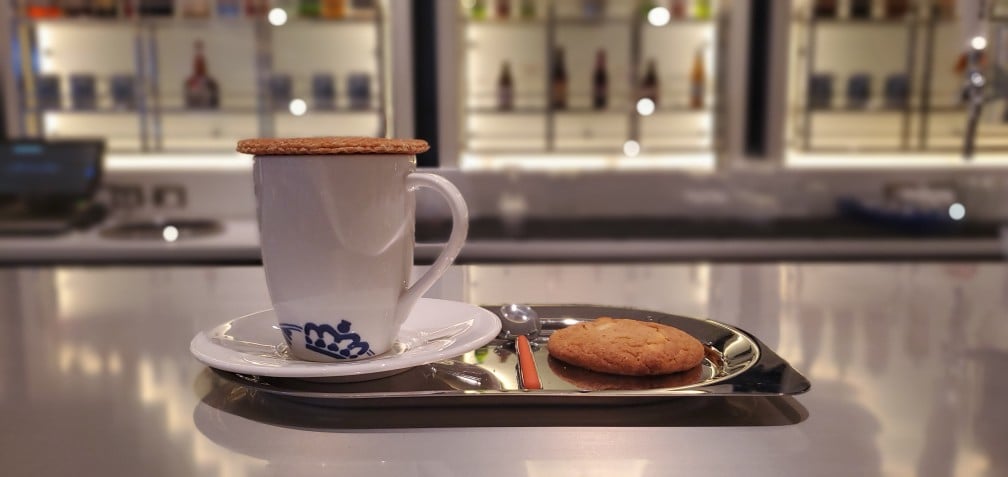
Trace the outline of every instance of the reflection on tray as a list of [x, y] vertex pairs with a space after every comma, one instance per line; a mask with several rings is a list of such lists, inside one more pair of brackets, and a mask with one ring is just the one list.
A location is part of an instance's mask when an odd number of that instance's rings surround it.
[[319, 395], [358, 395], [372, 393], [391, 394], [417, 392], [462, 391], [499, 391], [504, 389], [504, 385], [492, 372], [479, 366], [456, 359], [450, 359], [414, 367], [381, 379], [347, 382], [331, 382], [290, 378], [251, 376], [214, 370], [224, 376], [235, 376], [248, 385], [280, 393], [287, 391], [294, 393], [315, 393]]
[[280, 426], [293, 433], [304, 429], [381, 429], [499, 427], [587, 427], [780, 426], [798, 424], [809, 417], [808, 410], [791, 396], [713, 396], [702, 399], [678, 396], [648, 403], [637, 403], [616, 409], [572, 402], [560, 407], [555, 404], [499, 405], [481, 406], [451, 405], [424, 408], [416, 399], [407, 399], [398, 406], [363, 407], [338, 405], [319, 407], [317, 402], [286, 399], [245, 386], [223, 374], [206, 371], [197, 377], [196, 389], [206, 390], [193, 412], [194, 425], [210, 440], [231, 450], [267, 460], [277, 454], [288, 456], [292, 454], [276, 448], [276, 443], [255, 438], [265, 432], [277, 433]]
[[596, 372], [568, 364], [555, 358], [549, 357], [548, 364], [551, 371], [557, 376], [582, 390], [590, 391], [613, 390], [638, 390], [676, 388], [697, 384], [703, 381], [704, 366], [700, 365], [685, 371], [671, 374], [652, 376], [623, 376]]

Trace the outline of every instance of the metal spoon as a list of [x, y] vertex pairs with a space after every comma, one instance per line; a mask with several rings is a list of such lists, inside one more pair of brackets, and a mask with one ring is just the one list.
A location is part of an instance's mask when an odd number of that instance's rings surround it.
[[509, 304], [501, 307], [500, 312], [502, 319], [502, 330], [498, 337], [503, 339], [512, 340], [522, 335], [534, 338], [541, 332], [541, 322], [537, 312], [531, 306], [522, 304]]
[[510, 340], [514, 339], [519, 362], [519, 383], [523, 389], [542, 389], [542, 387], [535, 364], [534, 358], [528, 337], [538, 335], [541, 329], [541, 323], [537, 313], [531, 306], [519, 304], [509, 304], [501, 307], [500, 312], [502, 324], [502, 331], [497, 337]]

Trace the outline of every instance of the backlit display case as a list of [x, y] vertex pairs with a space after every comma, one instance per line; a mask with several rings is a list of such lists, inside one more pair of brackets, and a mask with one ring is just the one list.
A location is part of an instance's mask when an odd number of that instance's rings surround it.
[[[798, 0], [792, 2], [787, 126], [785, 133], [788, 162], [796, 165], [823, 163], [840, 166], [860, 160], [912, 165], [930, 164], [957, 165], [972, 159], [1002, 160], [1008, 152], [1008, 31], [1005, 2], [972, 2], [978, 8], [971, 9], [952, 0], [848, 0], [844, 1]], [[969, 130], [972, 96], [976, 94], [978, 110], [975, 135]]]
[[717, 1], [621, 2], [597, 0], [501, 1], [462, 0], [455, 15], [459, 52], [454, 73], [458, 75], [457, 99], [459, 164], [463, 168], [525, 167], [529, 168], [634, 167], [712, 167], [722, 144], [723, 28], [729, 14]]
[[386, 71], [385, 2], [358, 0], [287, 0], [269, 3], [264, 0], [186, 0], [78, 1], [15, 0], [6, 5], [12, 77], [5, 79], [9, 134], [24, 137], [103, 137], [112, 153], [159, 152], [232, 152], [236, 139], [255, 136], [312, 135], [385, 135], [388, 109]]

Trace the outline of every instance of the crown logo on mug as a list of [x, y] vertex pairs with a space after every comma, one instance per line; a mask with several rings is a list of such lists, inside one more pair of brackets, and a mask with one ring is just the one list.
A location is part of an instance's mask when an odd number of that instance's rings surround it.
[[318, 353], [338, 359], [354, 359], [364, 356], [373, 356], [369, 343], [361, 339], [360, 335], [351, 332], [351, 322], [342, 319], [335, 328], [326, 324], [306, 323], [304, 327], [295, 324], [281, 323], [280, 327], [289, 346], [292, 344], [294, 331], [303, 333], [306, 349]]

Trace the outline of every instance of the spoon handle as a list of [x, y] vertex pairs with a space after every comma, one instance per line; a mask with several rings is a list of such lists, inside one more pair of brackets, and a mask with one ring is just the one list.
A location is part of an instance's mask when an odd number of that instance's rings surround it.
[[519, 361], [519, 377], [522, 389], [542, 389], [542, 387], [536, 367], [530, 344], [527, 337], [523, 335], [519, 335], [516, 340], [515, 344]]

